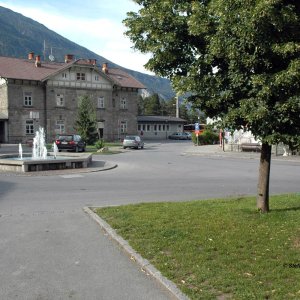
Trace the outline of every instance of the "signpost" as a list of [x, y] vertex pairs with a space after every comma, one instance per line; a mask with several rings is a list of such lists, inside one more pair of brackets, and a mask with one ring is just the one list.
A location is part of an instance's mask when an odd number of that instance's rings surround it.
[[198, 122], [196, 122], [195, 125], [195, 132], [197, 139], [197, 147], [199, 143], [198, 144], [199, 137], [198, 139], [200, 128], [200, 126]]

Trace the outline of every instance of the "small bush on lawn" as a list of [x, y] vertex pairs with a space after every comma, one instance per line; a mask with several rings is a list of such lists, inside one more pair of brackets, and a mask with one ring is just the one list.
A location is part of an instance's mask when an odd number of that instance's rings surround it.
[[98, 150], [103, 148], [105, 145], [104, 140], [102, 139], [98, 140], [95, 142], [95, 144], [96, 149], [98, 149]]
[[[198, 136], [198, 145], [209, 145], [218, 143], [219, 139], [219, 135], [211, 130], [207, 129], [209, 130], [204, 130], [203, 133]], [[195, 133], [192, 133], [192, 139], [193, 143], [197, 145], [197, 137]]]

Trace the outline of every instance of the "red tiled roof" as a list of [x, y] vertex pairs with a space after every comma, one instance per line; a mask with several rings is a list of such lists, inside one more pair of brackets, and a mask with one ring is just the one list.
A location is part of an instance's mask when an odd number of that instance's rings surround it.
[[138, 81], [133, 77], [124, 71], [120, 69], [108, 69], [108, 73], [105, 74], [110, 77], [116, 84], [122, 87], [129, 87], [133, 88], [144, 89], [146, 88], [143, 84]]
[[22, 59], [7, 57], [0, 57], [0, 76], [6, 78], [16, 79], [31, 80], [35, 80], [40, 81], [44, 78], [59, 70], [65, 64], [61, 63], [51, 63], [41, 62], [41, 67], [35, 67], [35, 60]]
[[[67, 63], [47, 62], [41, 61], [41, 66], [36, 68], [35, 64], [35, 60], [21, 59], [17, 58], [5, 57], [0, 57], [0, 77], [13, 79], [32, 80], [42, 81], [48, 79], [52, 76], [56, 74], [60, 71], [65, 69], [72, 65], [93, 65], [93, 60], [78, 59], [78, 60]], [[133, 77], [124, 71], [120, 69], [108, 69], [108, 73], [104, 73], [107, 77], [111, 79], [116, 85], [123, 87], [128, 87], [142, 89], [146, 87], [138, 81]], [[100, 68], [98, 72], [102, 72]]]

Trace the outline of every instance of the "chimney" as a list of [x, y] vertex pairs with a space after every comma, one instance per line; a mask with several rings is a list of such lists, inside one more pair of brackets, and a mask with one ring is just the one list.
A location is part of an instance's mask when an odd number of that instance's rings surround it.
[[103, 63], [102, 68], [103, 73], [108, 74], [108, 64], [107, 63]]
[[37, 55], [35, 59], [35, 66], [37, 67], [41, 67], [41, 60], [40, 55]]
[[65, 63], [69, 63], [69, 62], [73, 61], [74, 57], [74, 55], [72, 54], [66, 54], [65, 57]]
[[95, 66], [96, 65], [96, 61], [98, 60], [94, 59], [88, 59], [88, 61], [91, 65]]
[[33, 60], [34, 58], [34, 52], [30, 52], [28, 55], [28, 60]]

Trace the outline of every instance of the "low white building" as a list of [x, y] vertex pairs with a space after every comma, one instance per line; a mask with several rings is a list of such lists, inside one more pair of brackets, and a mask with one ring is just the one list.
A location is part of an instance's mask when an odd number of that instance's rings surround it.
[[137, 119], [138, 127], [138, 131], [139, 135], [146, 139], [150, 140], [161, 139], [159, 140], [168, 139], [169, 135], [175, 132], [183, 132], [183, 126], [186, 122], [186, 120], [180, 118], [169, 116], [138, 116]]

